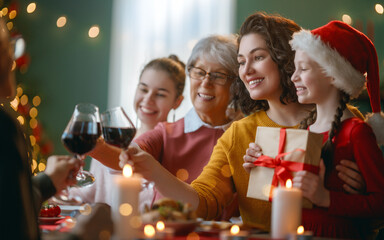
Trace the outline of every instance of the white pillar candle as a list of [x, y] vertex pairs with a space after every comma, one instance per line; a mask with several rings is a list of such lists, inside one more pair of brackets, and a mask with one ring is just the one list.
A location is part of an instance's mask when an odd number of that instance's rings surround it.
[[112, 204], [111, 208], [114, 225], [114, 234], [113, 239], [118, 240], [126, 240], [136, 239], [138, 236], [139, 229], [141, 225], [139, 212], [138, 210], [139, 194], [141, 190], [142, 177], [137, 174], [132, 174], [132, 169], [130, 165], [126, 165], [123, 170], [123, 175], [118, 175], [114, 176], [114, 180], [113, 191]]
[[271, 234], [272, 238], [282, 239], [287, 237], [288, 234], [296, 232], [297, 228], [301, 225], [302, 201], [302, 194], [301, 190], [296, 188], [292, 188], [292, 184], [291, 180], [288, 180], [286, 186], [287, 187], [276, 187], [273, 191], [272, 205], [271, 230]]

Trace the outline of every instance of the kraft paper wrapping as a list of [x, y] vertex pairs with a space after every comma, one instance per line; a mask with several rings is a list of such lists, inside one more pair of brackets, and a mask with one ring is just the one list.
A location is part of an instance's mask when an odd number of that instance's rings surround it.
[[[281, 159], [285, 160], [308, 164], [318, 167], [320, 162], [320, 157], [323, 138], [322, 134], [313, 133], [302, 129], [286, 129], [286, 139], [283, 153], [292, 152]], [[257, 166], [251, 170], [250, 174], [247, 197], [268, 201], [271, 193], [271, 184], [275, 169], [261, 166]], [[264, 127], [258, 127], [257, 130], [255, 142], [261, 147], [263, 155], [264, 155], [274, 158], [278, 154], [278, 150], [280, 137], [280, 128]], [[312, 207], [311, 201], [303, 198], [303, 207], [310, 208]], [[294, 151], [297, 149], [302, 149], [306, 151]], [[291, 172], [294, 177], [295, 172]]]

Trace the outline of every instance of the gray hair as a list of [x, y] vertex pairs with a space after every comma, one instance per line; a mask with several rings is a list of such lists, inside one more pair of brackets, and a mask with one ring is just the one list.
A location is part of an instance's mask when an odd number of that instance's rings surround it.
[[223, 66], [228, 72], [232, 76], [238, 76], [237, 48], [237, 44], [235, 36], [211, 35], [211, 36], [204, 38], [197, 42], [193, 49], [191, 54], [187, 62], [187, 70], [195, 64], [198, 59], [202, 58], [208, 61], [216, 62]]

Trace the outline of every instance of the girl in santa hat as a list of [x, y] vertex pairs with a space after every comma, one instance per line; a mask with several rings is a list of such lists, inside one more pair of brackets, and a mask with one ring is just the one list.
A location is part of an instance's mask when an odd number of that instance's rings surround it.
[[[312, 31], [302, 30], [294, 34], [290, 44], [295, 51], [295, 65], [296, 69], [291, 79], [295, 85], [299, 103], [316, 103], [316, 108], [304, 122], [302, 127], [324, 135], [324, 142], [320, 174], [316, 175], [306, 171], [299, 172], [293, 179], [294, 185], [302, 190], [303, 196], [312, 201], [316, 206], [312, 209], [303, 209], [303, 224], [306, 229], [311, 230], [318, 236], [362, 239], [367, 237], [370, 220], [384, 217], [384, 162], [383, 155], [377, 143], [384, 143], [384, 120], [380, 105], [379, 78], [378, 62], [375, 48], [372, 42], [362, 33], [345, 23], [338, 21], [332, 21], [326, 25]], [[350, 195], [344, 191], [342, 182], [337, 175], [336, 166], [343, 159], [349, 159], [356, 162], [366, 183], [366, 194]], [[373, 112], [368, 118], [368, 124], [360, 119], [354, 117], [346, 106], [350, 99], [358, 96], [366, 84]]]

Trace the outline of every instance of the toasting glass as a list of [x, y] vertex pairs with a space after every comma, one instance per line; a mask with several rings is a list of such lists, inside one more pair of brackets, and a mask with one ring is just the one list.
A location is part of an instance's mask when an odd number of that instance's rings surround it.
[[[89, 152], [96, 146], [97, 140], [101, 135], [101, 129], [100, 122], [99, 111], [98, 107], [92, 104], [86, 103], [81, 103], [76, 105], [72, 116], [63, 133], [61, 138], [63, 143], [67, 150], [75, 155], [76, 158]], [[84, 187], [93, 184], [95, 180], [94, 176], [90, 172], [86, 171], [81, 167], [76, 177], [77, 182], [76, 187]]]
[[125, 112], [122, 107], [116, 107], [106, 111], [101, 114], [101, 123], [103, 131], [103, 135], [105, 142], [109, 144], [123, 149], [127, 148], [133, 139], [136, 133], [136, 129], [132, 122], [128, 116]]

